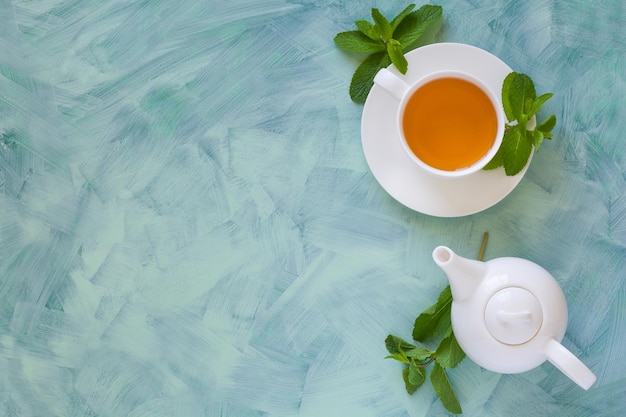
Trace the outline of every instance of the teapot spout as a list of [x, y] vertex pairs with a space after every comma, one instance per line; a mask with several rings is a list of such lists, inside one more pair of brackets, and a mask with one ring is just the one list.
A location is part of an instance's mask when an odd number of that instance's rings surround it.
[[455, 301], [461, 301], [472, 296], [472, 295], [486, 276], [487, 268], [485, 262], [463, 258], [455, 253], [447, 247], [443, 246], [435, 248], [432, 255], [435, 262], [446, 274], [450, 283], [452, 295]]

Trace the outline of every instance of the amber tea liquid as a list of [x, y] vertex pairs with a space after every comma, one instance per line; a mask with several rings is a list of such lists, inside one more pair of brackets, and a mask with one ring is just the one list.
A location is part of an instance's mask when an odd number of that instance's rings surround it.
[[492, 147], [496, 139], [498, 124], [496, 111], [490, 99], [483, 90], [471, 82], [457, 78], [448, 77], [430, 81], [415, 91], [408, 100], [402, 119], [404, 133], [408, 146], [417, 157], [429, 166], [442, 170], [451, 171], [466, 168], [481, 159]]

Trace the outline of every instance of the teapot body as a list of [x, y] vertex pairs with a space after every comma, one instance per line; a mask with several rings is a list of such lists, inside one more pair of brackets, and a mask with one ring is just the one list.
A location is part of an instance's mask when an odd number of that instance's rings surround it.
[[459, 344], [469, 358], [481, 366], [492, 371], [502, 373], [518, 373], [530, 370], [542, 364], [547, 358], [545, 347], [550, 340], [562, 341], [567, 325], [567, 305], [562, 290], [554, 278], [542, 267], [525, 259], [509, 257], [492, 259], [485, 263], [485, 273], [481, 281], [475, 287], [471, 297], [453, 297], [451, 316], [453, 330]]
[[519, 373], [533, 369], [547, 360], [583, 389], [589, 389], [596, 379], [592, 371], [560, 343], [567, 327], [567, 307], [564, 295], [556, 280], [543, 267], [522, 258], [505, 257], [482, 262], [461, 257], [445, 246], [438, 246], [433, 252], [433, 259], [444, 271], [448, 277], [452, 294], [451, 319], [453, 331], [460, 346], [470, 359], [488, 370], [501, 373]]

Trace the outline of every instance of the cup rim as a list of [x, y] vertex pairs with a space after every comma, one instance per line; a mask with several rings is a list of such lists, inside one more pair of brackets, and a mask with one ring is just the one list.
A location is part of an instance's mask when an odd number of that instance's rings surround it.
[[[410, 86], [403, 95], [398, 108], [397, 117], [397, 124], [402, 146], [407, 156], [411, 159], [425, 171], [441, 178], [461, 178], [479, 171], [491, 161], [501, 146], [504, 134], [505, 124], [505, 116], [503, 107], [500, 98], [481, 80], [475, 76], [464, 71], [456, 70], [440, 70], [426, 75], [421, 78]], [[480, 159], [467, 167], [462, 168], [455, 170], [445, 170], [436, 168], [427, 164], [417, 157], [408, 144], [402, 127], [404, 111], [409, 99], [413, 94], [417, 90], [426, 84], [439, 78], [456, 78], [471, 82], [482, 90], [487, 96], [491, 102], [496, 113], [497, 125], [496, 137], [492, 146]]]

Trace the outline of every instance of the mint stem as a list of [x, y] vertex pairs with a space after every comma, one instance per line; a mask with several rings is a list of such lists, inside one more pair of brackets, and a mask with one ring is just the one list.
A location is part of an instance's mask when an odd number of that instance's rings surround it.
[[489, 237], [489, 233], [485, 231], [483, 235], [483, 239], [481, 245], [477, 259], [478, 261], [482, 261], [483, 259], [486, 248], [487, 242]]
[[431, 364], [436, 358], [436, 356], [434, 353], [426, 362], [422, 363], [417, 363], [416, 366], [422, 368], [424, 368]]

